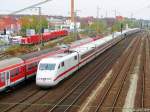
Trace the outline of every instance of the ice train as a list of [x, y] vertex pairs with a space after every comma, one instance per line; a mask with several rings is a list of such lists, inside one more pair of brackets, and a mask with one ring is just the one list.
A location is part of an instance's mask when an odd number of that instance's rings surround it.
[[[121, 39], [125, 37], [120, 35], [121, 34], [115, 34], [118, 35], [113, 38], [112, 36], [108, 36], [104, 38], [102, 38], [87, 44], [74, 48], [71, 49], [63, 53], [60, 53], [50, 57], [45, 58], [40, 61], [38, 65], [38, 68], [36, 76], [36, 85], [40, 87], [49, 87], [54, 86], [77, 70], [96, 57], [107, 49], [109, 48], [121, 40]], [[124, 30], [123, 35], [129, 35], [138, 31], [140, 30], [138, 29], [131, 29], [133, 30], [125, 31]]]

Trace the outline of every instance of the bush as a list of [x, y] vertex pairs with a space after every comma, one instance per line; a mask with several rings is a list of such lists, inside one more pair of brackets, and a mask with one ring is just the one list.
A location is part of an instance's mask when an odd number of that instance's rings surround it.
[[6, 43], [4, 41], [0, 40], [0, 45], [5, 45]]
[[63, 40], [64, 45], [65, 44], [69, 44], [74, 41], [74, 40], [73, 36], [66, 36]]
[[6, 53], [8, 53], [10, 55], [17, 56], [15, 55], [23, 54], [31, 52], [30, 47], [22, 46], [18, 45], [14, 45], [6, 49]]
[[51, 48], [57, 45], [57, 43], [56, 42], [52, 42], [50, 41], [45, 44], [44, 45], [43, 47], [42, 45], [42, 49]]

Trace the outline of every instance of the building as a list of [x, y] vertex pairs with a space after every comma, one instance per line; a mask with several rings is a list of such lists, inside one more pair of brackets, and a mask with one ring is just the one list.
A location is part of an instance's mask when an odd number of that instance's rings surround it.
[[48, 22], [48, 25], [49, 29], [56, 30], [56, 29], [60, 29], [60, 26], [65, 23], [65, 20], [61, 18], [62, 19], [57, 18], [49, 17], [51, 18], [47, 18]]
[[18, 32], [20, 27], [20, 25], [17, 19], [13, 17], [9, 16], [1, 16], [0, 19], [0, 31], [3, 32], [5, 28], [7, 31], [8, 32], [12, 32], [10, 33]]
[[75, 25], [73, 21], [72, 23], [71, 20], [67, 18], [54, 18], [52, 17], [47, 19], [49, 23], [49, 29], [55, 30], [62, 29], [67, 29], [73, 31], [75, 27], [76, 28], [79, 29], [80, 27], [80, 22], [76, 22]]

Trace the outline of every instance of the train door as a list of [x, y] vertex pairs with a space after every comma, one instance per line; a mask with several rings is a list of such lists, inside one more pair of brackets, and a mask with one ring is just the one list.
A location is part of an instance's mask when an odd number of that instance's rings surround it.
[[1, 73], [0, 74], [0, 88], [5, 86], [5, 72]]
[[10, 85], [10, 72], [5, 72], [5, 76], [6, 82], [5, 81], [7, 87], [8, 86]]

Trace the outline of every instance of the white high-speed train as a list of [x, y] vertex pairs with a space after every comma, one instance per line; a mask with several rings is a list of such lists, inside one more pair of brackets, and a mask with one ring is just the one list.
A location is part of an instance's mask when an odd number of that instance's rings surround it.
[[[117, 35], [113, 38], [112, 36], [108, 36], [104, 38], [100, 39], [84, 45], [73, 49], [71, 49], [64, 53], [54, 55], [54, 56], [42, 59], [39, 63], [36, 78], [36, 85], [42, 87], [49, 87], [57, 85], [62, 80], [70, 75], [84, 65], [96, 57], [107, 49], [114, 45], [116, 43], [121, 40], [121, 38], [120, 34], [115, 34]], [[139, 31], [139, 29], [131, 29], [123, 32], [123, 35], [128, 35]]]

